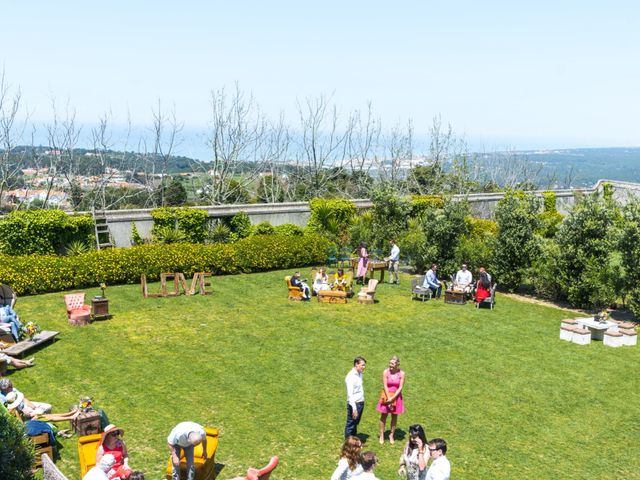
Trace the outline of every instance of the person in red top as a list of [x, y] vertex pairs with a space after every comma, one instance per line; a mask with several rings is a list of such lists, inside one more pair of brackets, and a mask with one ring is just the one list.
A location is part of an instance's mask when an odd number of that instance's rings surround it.
[[96, 452], [96, 463], [98, 463], [104, 454], [110, 454], [114, 456], [116, 462], [113, 466], [111, 470], [107, 473], [109, 480], [127, 480], [131, 475], [132, 471], [128, 464], [128, 454], [126, 446], [124, 442], [120, 437], [124, 434], [124, 430], [110, 423], [104, 430], [101, 442]]
[[486, 272], [481, 269], [478, 281], [476, 287], [476, 303], [480, 303], [487, 298], [491, 297], [491, 293], [490, 291], [491, 285], [489, 276]]

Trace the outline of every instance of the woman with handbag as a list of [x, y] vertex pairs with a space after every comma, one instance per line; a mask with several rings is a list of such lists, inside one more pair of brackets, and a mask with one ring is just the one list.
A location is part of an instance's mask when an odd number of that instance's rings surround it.
[[393, 356], [389, 362], [389, 368], [383, 371], [383, 388], [381, 392], [380, 399], [376, 408], [381, 414], [380, 419], [380, 433], [379, 440], [380, 444], [384, 444], [384, 435], [387, 417], [391, 413], [391, 419], [389, 439], [390, 443], [394, 444], [394, 438], [397, 422], [398, 414], [404, 413], [404, 407], [402, 395], [402, 391], [405, 379], [405, 372], [400, 369], [400, 360], [397, 356]]

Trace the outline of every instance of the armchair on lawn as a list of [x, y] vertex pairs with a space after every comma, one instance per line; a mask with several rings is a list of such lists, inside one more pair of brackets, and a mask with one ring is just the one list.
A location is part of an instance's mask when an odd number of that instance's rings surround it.
[[361, 288], [358, 294], [358, 303], [370, 304], [374, 304], [374, 298], [378, 281], [377, 279], [370, 279], [367, 286]]
[[249, 468], [246, 476], [242, 477], [236, 477], [231, 480], [268, 480], [272, 472], [277, 466], [279, 462], [278, 456], [273, 456], [267, 465], [261, 469]]
[[412, 294], [412, 298], [418, 298], [423, 302], [432, 298], [432, 292], [429, 288], [425, 288], [422, 286], [424, 282], [424, 276], [415, 276], [411, 278]]
[[497, 283], [496, 283], [491, 287], [490, 292], [490, 296], [479, 302], [475, 302], [476, 309], [477, 308], [479, 308], [484, 305], [489, 306], [491, 310], [492, 309], [494, 308], [496, 302], [495, 301], [495, 292], [497, 287]]
[[88, 324], [91, 314], [91, 306], [84, 304], [85, 292], [73, 294], [68, 294], [64, 296], [69, 323], [72, 325], [84, 325]]

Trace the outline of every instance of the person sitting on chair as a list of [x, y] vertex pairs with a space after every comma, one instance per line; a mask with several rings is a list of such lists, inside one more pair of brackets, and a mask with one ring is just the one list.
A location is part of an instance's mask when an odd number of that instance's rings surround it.
[[337, 272], [334, 276], [332, 287], [333, 290], [346, 291], [347, 285], [347, 280], [346, 276], [344, 272], [344, 268], [338, 268]]
[[128, 464], [129, 457], [125, 443], [120, 437], [124, 434], [124, 430], [112, 424], [110, 424], [105, 427], [100, 444], [96, 452], [96, 463], [99, 463], [102, 457], [107, 454], [113, 455], [115, 459], [115, 463], [112, 468], [108, 473], [109, 480], [126, 480], [131, 476], [132, 470]]
[[296, 271], [291, 278], [290, 282], [293, 287], [298, 287], [303, 294], [304, 301], [310, 299], [310, 291], [309, 287], [306, 282], [306, 280], [301, 280], [301, 276], [299, 271]]
[[467, 268], [467, 264], [462, 264], [461, 269], [457, 273], [454, 280], [454, 289], [458, 289], [463, 292], [468, 294], [471, 293], [473, 280], [471, 272]]
[[28, 368], [29, 367], [34, 366], [34, 360], [33, 358], [25, 360], [14, 358], [0, 352], [0, 365], [5, 364], [8, 366], [12, 366], [16, 369]]
[[440, 298], [442, 290], [442, 282], [438, 281], [436, 270], [437, 272], [437, 266], [434, 262], [431, 267], [426, 273], [423, 285], [424, 288], [429, 288], [432, 292], [432, 296], [435, 298]]
[[109, 480], [108, 473], [112, 468], [115, 463], [115, 458], [110, 454], [105, 454], [96, 465], [87, 472], [83, 478], [83, 480]]
[[487, 298], [491, 297], [491, 286], [489, 274], [481, 269], [479, 278], [477, 282], [476, 287], [475, 299], [476, 303], [480, 303]]
[[328, 276], [324, 267], [321, 267], [317, 273], [315, 277], [313, 285], [313, 289], [316, 294], [322, 290], [328, 290], [330, 289]]
[[22, 325], [17, 314], [10, 304], [5, 306], [0, 306], [0, 334], [10, 333], [16, 343], [19, 341], [20, 331]]

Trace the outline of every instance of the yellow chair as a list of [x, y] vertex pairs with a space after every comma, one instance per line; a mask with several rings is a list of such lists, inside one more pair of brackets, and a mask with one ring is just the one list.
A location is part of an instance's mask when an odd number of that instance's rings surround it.
[[[207, 439], [207, 460], [204, 460], [202, 454], [202, 444], [195, 446], [194, 451], [194, 462], [196, 470], [195, 480], [210, 480], [214, 479], [216, 475], [215, 466], [215, 455], [218, 445], [218, 437], [219, 433], [218, 429], [209, 427], [204, 427]], [[186, 478], [187, 473], [186, 466], [186, 459], [184, 455], [184, 450], [182, 450], [180, 460], [181, 478]], [[166, 479], [171, 480], [172, 467], [171, 458], [169, 457], [166, 470]]]
[[303, 300], [303, 293], [300, 287], [294, 286], [291, 285], [291, 276], [286, 276], [285, 279], [288, 289], [288, 300]]
[[80, 464], [80, 476], [81, 478], [92, 468], [96, 465], [96, 452], [99, 446], [102, 436], [103, 435], [100, 433], [78, 437], [78, 452]]

